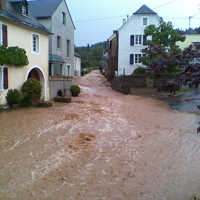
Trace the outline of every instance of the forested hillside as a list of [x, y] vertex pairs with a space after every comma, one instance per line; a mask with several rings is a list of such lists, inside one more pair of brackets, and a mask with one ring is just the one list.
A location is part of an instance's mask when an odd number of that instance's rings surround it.
[[81, 64], [82, 70], [84, 70], [87, 74], [87, 71], [91, 71], [93, 69], [99, 68], [101, 66], [101, 62], [102, 56], [105, 51], [107, 51], [108, 46], [108, 42], [106, 41], [102, 42], [100, 42], [90, 46], [90, 45], [83, 47], [76, 47], [75, 49], [76, 53], [78, 53], [81, 57]]

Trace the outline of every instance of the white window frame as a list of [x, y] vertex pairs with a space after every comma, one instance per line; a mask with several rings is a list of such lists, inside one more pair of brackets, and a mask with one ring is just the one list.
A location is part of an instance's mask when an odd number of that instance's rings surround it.
[[[32, 33], [32, 41], [31, 39], [32, 44], [31, 45], [32, 53], [38, 55], [40, 54], [40, 35], [37, 33]], [[33, 39], [34, 35], [38, 37], [38, 50], [36, 51], [34, 51], [33, 43]]]
[[135, 35], [135, 45], [141, 46], [142, 44], [143, 46], [143, 35]]
[[[148, 24], [148, 18], [147, 17], [143, 17], [143, 22], [142, 21], [143, 25], [143, 26], [147, 26]], [[145, 21], [144, 20], [146, 20], [146, 24], [144, 24]]]
[[0, 65], [0, 76], [2, 76], [2, 80], [0, 80], [0, 91], [4, 91], [4, 70], [3, 72], [4, 66]]
[[135, 54], [134, 57], [134, 64], [140, 64], [141, 63], [140, 60], [141, 56], [142, 58], [142, 54]]

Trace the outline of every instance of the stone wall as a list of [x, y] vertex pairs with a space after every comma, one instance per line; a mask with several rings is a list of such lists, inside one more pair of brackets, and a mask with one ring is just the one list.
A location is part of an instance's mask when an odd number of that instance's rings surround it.
[[154, 88], [161, 88], [166, 85], [169, 80], [171, 80], [176, 79], [176, 75], [162, 75], [159, 77], [153, 79], [149, 78], [145, 75], [136, 75], [134, 76], [123, 76], [115, 77], [111, 82], [111, 87], [115, 90], [126, 94], [130, 92], [130, 88], [147, 88], [145, 87]]
[[139, 87], [143, 88], [146, 87], [146, 76], [142, 75], [139, 75], [135, 76], [122, 76], [116, 77], [112, 80], [111, 85], [111, 86], [113, 89], [126, 94], [130, 92], [130, 88], [135, 87]]
[[71, 95], [70, 89], [73, 84], [73, 80], [63, 80], [65, 79], [61, 80], [57, 79], [58, 80], [49, 80], [50, 95], [50, 99], [52, 99], [57, 96], [57, 92], [60, 90], [62, 90], [67, 96]]

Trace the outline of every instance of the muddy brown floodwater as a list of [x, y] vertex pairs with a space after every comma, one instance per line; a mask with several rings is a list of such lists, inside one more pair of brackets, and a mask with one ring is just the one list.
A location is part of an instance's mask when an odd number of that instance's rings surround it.
[[19, 200], [145, 200], [189, 200], [193, 194], [200, 192], [200, 137], [196, 133], [196, 115], [180, 113], [169, 108], [165, 103], [149, 98], [121, 94], [112, 90], [103, 76], [97, 70], [77, 80], [82, 90], [80, 97], [74, 98], [70, 104], [56, 104], [51, 108], [45, 109], [39, 108], [21, 109], [10, 112], [0, 113], [0, 200], [12, 199]]

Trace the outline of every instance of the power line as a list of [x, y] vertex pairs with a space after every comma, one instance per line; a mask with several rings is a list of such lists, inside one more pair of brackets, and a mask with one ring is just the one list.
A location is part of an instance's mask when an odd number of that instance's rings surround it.
[[158, 9], [162, 7], [166, 6], [175, 2], [176, 1], [178, 0], [171, 0], [173, 1], [169, 1], [154, 8], [152, 9]]
[[115, 16], [100, 18], [89, 19], [76, 21], [74, 22], [78, 23], [87, 22], [98, 21], [107, 20], [117, 18], [125, 17], [125, 15], [120, 15], [122, 16]]
[[[90, 22], [101, 21], [110, 20], [115, 18], [119, 18], [126, 17], [126, 15], [123, 15], [119, 16], [113, 16], [100, 18], [96, 18], [83, 20], [78, 20], [74, 22], [76, 23], [83, 23]], [[179, 0], [172, 0], [170, 1], [169, 1], [154, 8], [152, 9], [158, 9], [171, 4]], [[167, 17], [162, 17], [166, 19], [167, 18], [173, 20], [188, 20], [188, 17], [169, 17], [171, 18]], [[191, 17], [194, 17], [200, 13], [196, 13], [196, 14]]]

